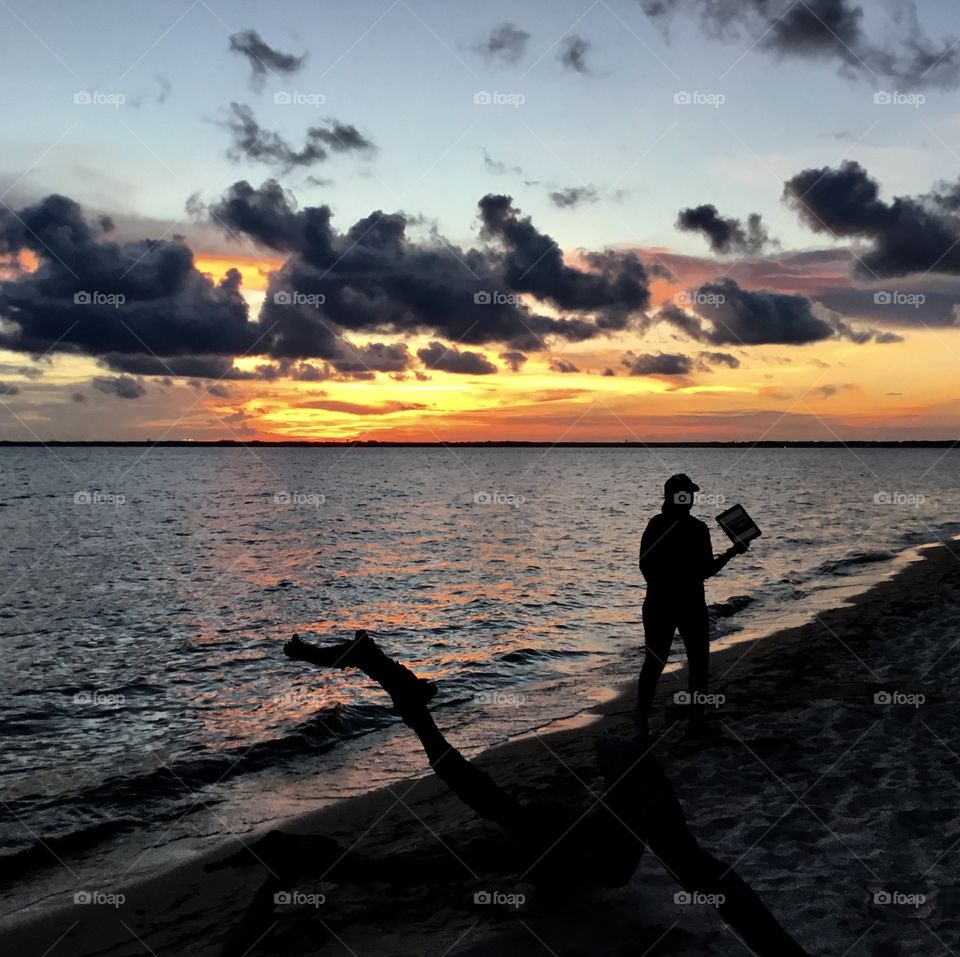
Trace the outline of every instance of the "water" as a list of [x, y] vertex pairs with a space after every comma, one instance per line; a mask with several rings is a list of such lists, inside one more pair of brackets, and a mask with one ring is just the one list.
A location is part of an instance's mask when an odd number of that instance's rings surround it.
[[727, 641], [797, 623], [889, 572], [906, 547], [946, 539], [960, 532], [960, 451], [866, 449], [276, 449], [9, 448], [0, 450], [2, 715], [6, 744], [0, 776], [0, 869], [20, 886], [5, 893], [3, 911], [92, 879], [110, 881], [144, 872], [226, 837], [425, 770], [425, 760], [388, 709], [384, 693], [356, 673], [320, 673], [284, 659], [280, 644], [295, 631], [314, 640], [343, 639], [359, 626], [372, 630], [388, 651], [441, 684], [437, 720], [467, 752], [585, 711], [614, 683], [633, 675], [640, 662], [638, 543], [646, 519], [658, 508], [663, 477], [684, 470], [700, 482], [705, 500], [694, 510], [711, 525], [717, 552], [728, 544], [711, 517], [733, 502], [742, 501], [764, 528], [764, 536], [707, 586], [718, 639]]

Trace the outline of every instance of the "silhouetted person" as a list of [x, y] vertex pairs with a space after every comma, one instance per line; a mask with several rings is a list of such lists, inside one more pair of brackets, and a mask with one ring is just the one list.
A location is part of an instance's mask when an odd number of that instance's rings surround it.
[[668, 658], [675, 632], [679, 629], [687, 654], [690, 697], [689, 730], [696, 731], [703, 725], [704, 699], [708, 688], [709, 620], [704, 591], [704, 581], [721, 570], [733, 556], [746, 551], [746, 545], [734, 545], [720, 556], [714, 556], [708, 526], [690, 514], [698, 487], [686, 474], [675, 474], [665, 482], [662, 510], [650, 520], [641, 539], [639, 566], [647, 585], [643, 609], [645, 657], [638, 681], [637, 719], [641, 730], [645, 732], [656, 687]]

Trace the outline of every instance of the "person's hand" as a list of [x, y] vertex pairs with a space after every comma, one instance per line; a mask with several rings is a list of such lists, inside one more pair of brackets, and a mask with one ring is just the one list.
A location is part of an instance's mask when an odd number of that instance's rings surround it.
[[742, 555], [748, 551], [748, 544], [741, 542], [737, 542], [732, 545], [731, 551], [735, 555]]

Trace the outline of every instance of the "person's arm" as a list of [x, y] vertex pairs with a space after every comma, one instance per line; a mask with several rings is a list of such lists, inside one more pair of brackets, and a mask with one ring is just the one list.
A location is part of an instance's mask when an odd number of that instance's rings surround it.
[[724, 552], [714, 556], [712, 548], [712, 543], [709, 530], [705, 525], [705, 545], [706, 567], [705, 580], [719, 573], [734, 556], [747, 552], [747, 546], [742, 544], [734, 544]]
[[648, 524], [642, 536], [641, 540], [638, 564], [643, 577], [648, 584], [658, 577], [662, 577], [664, 549], [661, 548], [658, 555], [657, 547], [676, 523], [669, 525], [666, 529], [662, 529], [657, 521], [652, 519]]

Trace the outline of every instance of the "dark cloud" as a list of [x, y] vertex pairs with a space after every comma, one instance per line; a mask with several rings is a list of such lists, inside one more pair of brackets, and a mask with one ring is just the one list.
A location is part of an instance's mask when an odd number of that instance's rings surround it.
[[192, 252], [184, 244], [162, 240], [116, 242], [88, 226], [78, 205], [65, 196], [53, 195], [14, 213], [0, 212], [0, 252], [17, 253], [30, 250], [38, 259], [37, 269], [0, 282], [0, 347], [40, 356], [51, 349], [97, 356], [115, 352], [141, 354], [148, 350], [162, 356], [221, 354], [239, 355], [254, 347], [260, 331], [248, 319], [246, 303], [240, 293], [241, 274], [232, 268], [218, 284], [195, 269]]
[[563, 359], [554, 357], [550, 360], [549, 367], [552, 371], [560, 373], [577, 373], [581, 371], [575, 364]]
[[110, 370], [140, 376], [180, 376], [198, 379], [202, 378], [221, 379], [251, 379], [257, 377], [252, 373], [235, 368], [232, 356], [173, 356], [165, 358], [149, 354], [138, 354], [108, 353], [100, 359]]
[[102, 215], [98, 217], [98, 222], [102, 231], [106, 234], [113, 233], [116, 227], [113, 218], [107, 215]]
[[143, 383], [128, 376], [123, 375], [116, 377], [96, 377], [92, 379], [91, 384], [94, 388], [103, 393], [125, 399], [136, 399], [146, 394], [146, 389]]
[[558, 57], [564, 69], [576, 72], [584, 75], [590, 73], [586, 60], [591, 44], [579, 35], [574, 34], [564, 38], [558, 53]]
[[487, 194], [479, 203], [483, 237], [498, 241], [504, 249], [503, 268], [507, 285], [518, 292], [527, 292], [552, 303], [560, 309], [593, 312], [598, 326], [608, 329], [624, 329], [630, 318], [649, 304], [648, 275], [643, 265], [635, 253], [618, 251], [588, 252], [582, 256], [592, 271], [582, 271], [566, 265], [560, 248], [551, 237], [536, 230], [529, 217], [523, 217], [509, 196]]
[[504, 22], [494, 27], [487, 38], [476, 46], [477, 51], [481, 53], [490, 60], [497, 60], [511, 64], [516, 63], [524, 56], [531, 35], [526, 31], [519, 28], [509, 22]]
[[268, 45], [255, 30], [249, 29], [229, 35], [229, 49], [245, 57], [251, 69], [251, 87], [259, 92], [263, 89], [267, 72], [287, 76], [297, 72], [306, 60], [306, 54], [299, 57], [284, 53]]
[[226, 155], [234, 162], [249, 160], [276, 167], [284, 173], [299, 167], [308, 167], [327, 160], [331, 152], [371, 152], [375, 150], [374, 144], [360, 133], [354, 126], [331, 119], [324, 120], [325, 126], [314, 126], [307, 129], [304, 145], [297, 151], [279, 133], [262, 128], [248, 105], [231, 102], [225, 125], [230, 131], [234, 140]]
[[590, 186], [582, 186], [580, 187], [568, 187], [551, 192], [549, 196], [552, 203], [559, 208], [573, 208], [585, 204], [591, 204], [597, 202], [599, 197], [596, 189]]
[[211, 395], [221, 398], [225, 398], [229, 397], [230, 392], [228, 387], [222, 384], [215, 383], [207, 387], [207, 392]]
[[716, 38], [749, 41], [759, 49], [779, 57], [822, 61], [836, 66], [846, 75], [893, 83], [901, 87], [954, 88], [960, 79], [960, 49], [952, 36], [932, 41], [919, 22], [915, 4], [909, 0], [897, 0], [887, 8], [888, 32], [893, 39], [879, 43], [868, 37], [863, 28], [863, 9], [850, 0], [684, 0], [640, 0], [642, 8], [651, 18], [662, 23], [677, 12], [695, 17], [708, 35]]
[[78, 392], [73, 392], [71, 395], [71, 400], [76, 403], [82, 403], [86, 401], [86, 397], [82, 393]]
[[960, 273], [960, 220], [957, 216], [953, 193], [945, 187], [921, 197], [896, 197], [889, 204], [879, 198], [879, 184], [855, 161], [845, 161], [837, 170], [829, 167], [805, 170], [785, 182], [784, 197], [799, 213], [802, 220], [814, 231], [839, 237], [863, 239], [871, 243], [871, 248], [857, 260], [854, 268], [857, 275], [876, 278], [899, 276], [920, 272]]
[[871, 329], [856, 329], [835, 314], [818, 315], [811, 300], [805, 296], [765, 290], [746, 290], [728, 277], [716, 282], [703, 284], [684, 296], [690, 311], [671, 303], [666, 304], [644, 324], [644, 331], [658, 323], [665, 322], [696, 341], [718, 345], [804, 344], [839, 338], [846, 339], [856, 343], [896, 341], [898, 337]]
[[[474, 248], [457, 248], [432, 231], [422, 241], [407, 237], [407, 227], [417, 221], [403, 214], [374, 211], [341, 233], [333, 228], [328, 206], [302, 208], [273, 180], [257, 189], [238, 181], [207, 214], [235, 236], [244, 236], [280, 254], [286, 263], [272, 275], [260, 314], [253, 320], [241, 291], [241, 274], [231, 268], [219, 282], [198, 271], [190, 249], [182, 242], [145, 239], [121, 242], [87, 222], [78, 204], [57, 194], [14, 212], [0, 209], [0, 254], [34, 253], [38, 267], [0, 279], [0, 347], [27, 354], [64, 353], [94, 357], [116, 374], [225, 380], [311, 373], [308, 367], [289, 373], [295, 362], [314, 359], [317, 378], [370, 378], [378, 373], [408, 372], [415, 361], [404, 344], [390, 341], [392, 336], [426, 335], [465, 346], [497, 344], [505, 351], [541, 351], [552, 341], [581, 342], [638, 324], [649, 301], [647, 273], [635, 253], [618, 251], [581, 252], [581, 266], [567, 265], [556, 241], [536, 229], [507, 196], [486, 196], [480, 203], [483, 243]], [[264, 356], [273, 362], [254, 371], [236, 369], [233, 356]], [[365, 345], [351, 343], [352, 333], [362, 334]]]
[[731, 368], [740, 368], [740, 360], [735, 356], [729, 353], [712, 351], [702, 351], [697, 354], [698, 363], [708, 372], [713, 366], [722, 365]]
[[[501, 343], [518, 350], [543, 349], [549, 337], [579, 342], [625, 326], [649, 304], [647, 274], [633, 252], [585, 252], [587, 271], [566, 265], [560, 248], [550, 236], [540, 233], [507, 196], [488, 195], [479, 202], [483, 236], [491, 246], [462, 250], [436, 236], [422, 243], [407, 238], [408, 217], [376, 210], [341, 234], [333, 229], [328, 206], [299, 209], [274, 180], [256, 190], [245, 182], [236, 183], [210, 213], [226, 227], [289, 257], [283, 269], [272, 276], [260, 322], [270, 330], [270, 351], [274, 356], [337, 356], [334, 340], [341, 330], [402, 334], [427, 332], [470, 345]], [[521, 300], [520, 293], [528, 293], [565, 313], [562, 319], [540, 315]], [[303, 303], [310, 297], [324, 300], [318, 308]]]
[[431, 341], [428, 346], [417, 351], [417, 355], [428, 369], [460, 374], [483, 375], [496, 373], [498, 368], [483, 355], [475, 352], [458, 350], [456, 346], [444, 346], [442, 342]]
[[835, 324], [815, 315], [811, 301], [805, 296], [785, 294], [766, 290], [754, 291], [744, 289], [731, 279], [727, 278], [719, 282], [700, 285], [693, 297], [694, 309], [700, 316], [709, 320], [710, 326], [702, 329], [699, 339], [716, 344], [753, 345], [776, 343], [787, 344], [803, 344], [835, 338], [840, 331]]
[[519, 372], [522, 367], [528, 358], [524, 353], [517, 351], [506, 351], [499, 354], [499, 358], [504, 361], [513, 372]]
[[17, 385], [4, 382], [0, 382], [0, 397], [6, 397], [18, 395], [20, 393], [20, 389]]
[[682, 209], [679, 213], [676, 225], [678, 229], [690, 232], [701, 232], [708, 241], [712, 251], [719, 253], [759, 253], [766, 247], [773, 244], [759, 214], [750, 213], [745, 224], [737, 218], [720, 216], [715, 206], [710, 203], [695, 207]]
[[690, 357], [682, 354], [665, 353], [651, 354], [636, 354], [628, 351], [621, 359], [621, 364], [626, 367], [630, 375], [641, 376], [681, 376], [689, 374], [693, 368], [693, 362]]

